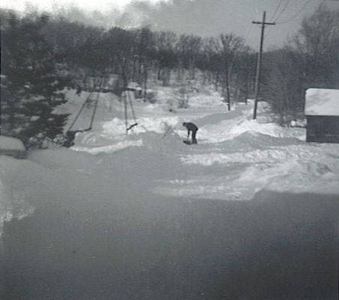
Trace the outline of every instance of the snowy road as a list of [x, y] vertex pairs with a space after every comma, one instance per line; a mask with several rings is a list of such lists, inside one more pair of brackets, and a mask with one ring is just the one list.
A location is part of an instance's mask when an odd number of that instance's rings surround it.
[[59, 203], [46, 199], [31, 217], [8, 223], [5, 229], [3, 266], [5, 270], [3, 299], [29, 300], [46, 299], [60, 300], [69, 299], [132, 300], [167, 299], [171, 300], [226, 299], [250, 299], [335, 300], [337, 293], [337, 246], [338, 202], [331, 196], [282, 194], [264, 192], [253, 201], [247, 202], [197, 200], [193, 202], [183, 199], [146, 199], [142, 197], [133, 199], [118, 199], [113, 196], [108, 204], [99, 194], [95, 199], [86, 199], [79, 203], [69, 194], [70, 186]]

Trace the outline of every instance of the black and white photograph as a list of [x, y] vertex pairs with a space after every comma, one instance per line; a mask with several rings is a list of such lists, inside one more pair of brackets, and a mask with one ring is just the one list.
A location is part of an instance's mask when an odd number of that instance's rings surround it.
[[1, 56], [0, 147], [0, 300], [338, 300], [339, 294], [339, 0], [0, 0]]

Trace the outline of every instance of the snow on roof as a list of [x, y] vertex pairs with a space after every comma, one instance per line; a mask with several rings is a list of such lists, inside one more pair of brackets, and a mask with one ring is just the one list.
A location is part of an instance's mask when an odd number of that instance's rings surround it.
[[138, 83], [136, 82], [131, 82], [128, 84], [128, 88], [131, 89], [140, 89], [140, 87]]
[[305, 108], [305, 115], [332, 116], [339, 116], [339, 89], [319, 89], [311, 88], [306, 91]]
[[2, 136], [1, 134], [0, 139], [0, 150], [15, 150], [24, 151], [26, 150], [24, 145], [21, 140], [12, 137]]

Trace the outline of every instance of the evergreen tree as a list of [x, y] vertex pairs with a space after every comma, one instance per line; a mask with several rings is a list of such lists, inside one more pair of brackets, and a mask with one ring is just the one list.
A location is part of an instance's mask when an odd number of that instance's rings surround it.
[[51, 46], [47, 43], [44, 37], [43, 29], [49, 21], [46, 15], [26, 17], [21, 19], [12, 13], [9, 17], [8, 24], [1, 31], [2, 46], [1, 50], [2, 62], [2, 74], [5, 75], [6, 82], [1, 84], [1, 134], [11, 135], [22, 139], [26, 146], [31, 146], [33, 140], [43, 140], [46, 136], [53, 139], [57, 134], [61, 134], [68, 115], [57, 115], [52, 113], [56, 106], [66, 102], [64, 98], [64, 94], [60, 92], [67, 85], [68, 80], [57, 75], [53, 53]]

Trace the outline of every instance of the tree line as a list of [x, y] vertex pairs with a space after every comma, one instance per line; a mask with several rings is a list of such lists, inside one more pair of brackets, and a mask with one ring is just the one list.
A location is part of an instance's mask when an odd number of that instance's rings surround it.
[[294, 118], [303, 117], [305, 93], [306, 89], [311, 88], [339, 88], [339, 10], [330, 10], [324, 5], [320, 5], [313, 15], [305, 17], [297, 34], [282, 48], [274, 51], [266, 52], [264, 56], [262, 88], [261, 94], [263, 98], [271, 104], [274, 111], [278, 117], [278, 122], [285, 124]]
[[[179, 83], [183, 85], [198, 80], [206, 84], [212, 84], [221, 91], [229, 110], [233, 101], [240, 101], [252, 96], [253, 90], [256, 60], [256, 52], [248, 46], [243, 38], [230, 33], [208, 38], [190, 34], [178, 34], [168, 31], [153, 31], [148, 27], [126, 29], [115, 27], [107, 29], [71, 22], [62, 17], [57, 17], [36, 13], [20, 17], [12, 12], [1, 10], [1, 73], [6, 76], [6, 83], [1, 83], [1, 133], [19, 137], [27, 142], [32, 137], [36, 136], [53, 138], [62, 132], [68, 115], [53, 115], [54, 107], [65, 102], [62, 90], [67, 87], [73, 87], [76, 82], [83, 82], [89, 77], [106, 77], [110, 74], [117, 74], [119, 79], [114, 91], [118, 95], [133, 80], [145, 88], [151, 79], [165, 86]], [[331, 11], [322, 5], [314, 14], [304, 19], [296, 36], [283, 48], [264, 53], [261, 92], [261, 98], [271, 103], [273, 110], [279, 117], [279, 123], [285, 123], [303, 111], [304, 92], [309, 87], [321, 87], [336, 88], [339, 83], [339, 59], [338, 55], [339, 43], [339, 11]]]

